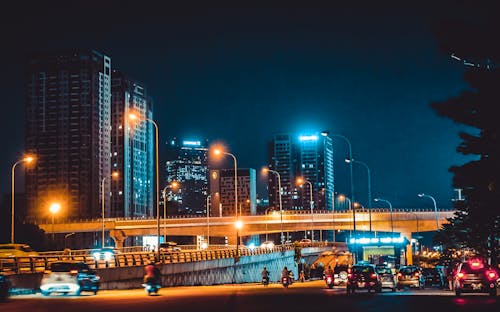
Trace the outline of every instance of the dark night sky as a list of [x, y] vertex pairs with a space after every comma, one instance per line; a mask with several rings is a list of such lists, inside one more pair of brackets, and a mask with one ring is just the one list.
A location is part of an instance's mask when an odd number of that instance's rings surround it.
[[[443, 100], [467, 88], [462, 80], [464, 68], [439, 49], [431, 28], [433, 21], [450, 16], [460, 17], [466, 6], [460, 1], [440, 1], [441, 5], [430, 4], [409, 5], [407, 1], [391, 2], [368, 1], [350, 5], [308, 1], [299, 6], [284, 2], [271, 5], [257, 2], [177, 1], [161, 5], [146, 1], [40, 1], [35, 4], [18, 2], [14, 7], [2, 9], [0, 22], [2, 46], [1, 83], [2, 104], [1, 139], [5, 144], [0, 159], [5, 175], [0, 184], [2, 193], [10, 192], [10, 168], [23, 153], [24, 95], [24, 67], [26, 56], [34, 52], [71, 48], [93, 48], [111, 56], [114, 68], [118, 68], [147, 85], [155, 103], [155, 119], [159, 125], [161, 142], [171, 137], [196, 136], [224, 141], [238, 159], [239, 166], [260, 169], [267, 162], [266, 145], [274, 133], [282, 131], [299, 132], [325, 130], [348, 137], [352, 143], [354, 158], [367, 163], [371, 170], [373, 196], [390, 200], [395, 207], [432, 207], [432, 202], [416, 197], [417, 193], [424, 192], [435, 197], [439, 207], [451, 207], [450, 199], [454, 194], [448, 169], [451, 165], [464, 163], [467, 159], [455, 152], [459, 139], [457, 134], [461, 127], [436, 115], [430, 107], [430, 102]], [[349, 193], [348, 167], [343, 161], [348, 149], [342, 140], [336, 146], [336, 191]], [[360, 166], [354, 166], [356, 197], [362, 201], [366, 198], [366, 170]], [[481, 12], [471, 11], [467, 18], [476, 18]]]

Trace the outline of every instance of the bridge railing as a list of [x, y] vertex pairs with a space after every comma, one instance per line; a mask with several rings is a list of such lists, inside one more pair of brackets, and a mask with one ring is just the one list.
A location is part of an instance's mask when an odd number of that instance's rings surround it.
[[[90, 254], [62, 254], [44, 255], [33, 257], [20, 257], [4, 258], [0, 259], [0, 272], [7, 274], [15, 274], [42, 273], [49, 268], [50, 264], [57, 261], [67, 261], [69, 260], [85, 262], [91, 269], [97, 269], [119, 267], [144, 266], [150, 261], [163, 264], [204, 261], [255, 255], [291, 250], [296, 246], [292, 244], [280, 246], [278, 245], [271, 248], [258, 248], [250, 249], [241, 245], [239, 249], [230, 247], [226, 248], [202, 250], [196, 250], [160, 253], [158, 259], [158, 253], [154, 251], [144, 252], [137, 252], [117, 253], [109, 260], [97, 260]], [[330, 243], [313, 243], [310, 247], [321, 246], [334, 246]]]

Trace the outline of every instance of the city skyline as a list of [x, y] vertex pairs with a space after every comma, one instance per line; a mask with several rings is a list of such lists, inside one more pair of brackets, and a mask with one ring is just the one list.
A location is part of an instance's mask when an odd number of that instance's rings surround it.
[[[436, 115], [430, 107], [430, 103], [456, 94], [466, 87], [462, 80], [463, 66], [438, 49], [431, 30], [432, 23], [444, 9], [439, 5], [433, 14], [417, 6], [411, 15], [404, 12], [404, 6], [368, 5], [359, 11], [357, 6], [321, 6], [289, 7], [283, 15], [278, 5], [237, 7], [225, 4], [172, 7], [172, 14], [144, 8], [153, 18], [138, 17], [128, 25], [113, 16], [104, 27], [109, 27], [109, 33], [95, 33], [97, 26], [84, 27], [86, 8], [72, 16], [76, 23], [67, 29], [55, 23], [42, 24], [37, 37], [30, 27], [51, 14], [69, 12], [67, 7], [37, 8], [35, 4], [24, 12], [29, 17], [26, 26], [13, 18], [2, 21], [5, 30], [19, 25], [14, 33], [5, 36], [13, 51], [2, 51], [6, 75], [2, 79], [2, 86], [12, 117], [2, 123], [4, 138], [9, 144], [1, 160], [8, 169], [23, 153], [24, 133], [7, 129], [18, 129], [23, 122], [25, 57], [39, 51], [44, 52], [85, 46], [110, 55], [119, 68], [144, 82], [154, 100], [154, 117], [159, 126], [161, 143], [165, 144], [169, 137], [198, 137], [225, 142], [229, 150], [237, 156], [240, 167], [259, 169], [267, 164], [267, 145], [274, 134], [282, 132], [303, 133], [327, 131], [348, 137], [352, 141], [353, 158], [368, 163], [372, 172], [373, 196], [389, 199], [397, 207], [431, 207], [432, 203], [417, 197], [418, 192], [434, 195], [440, 207], [451, 207], [453, 191], [449, 166], [465, 162], [465, 158], [455, 153], [460, 127]], [[343, 161], [347, 155], [347, 148], [344, 142], [334, 140], [335, 191], [349, 194], [348, 166]], [[366, 175], [362, 168], [354, 167], [355, 188], [365, 195]], [[136, 39], [137, 48], [123, 44], [129, 29], [145, 35]], [[134, 16], [129, 4], [115, 9], [126, 16]], [[1, 183], [3, 193], [9, 193], [8, 178]], [[265, 183], [266, 178], [258, 174], [258, 185]], [[104, 6], [111, 9], [117, 2], [109, 2]], [[179, 18], [179, 12], [184, 12], [185, 18]], [[161, 19], [163, 13], [171, 19]], [[13, 7], [15, 13], [21, 9]]]

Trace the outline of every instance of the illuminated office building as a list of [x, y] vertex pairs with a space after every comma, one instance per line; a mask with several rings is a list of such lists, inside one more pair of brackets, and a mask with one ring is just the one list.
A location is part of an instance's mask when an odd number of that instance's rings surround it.
[[[333, 147], [332, 140], [326, 132], [303, 135], [281, 134], [275, 135], [271, 144], [269, 168], [278, 172], [281, 178], [282, 205], [284, 210], [297, 210], [310, 209], [311, 205], [310, 200], [310, 189], [307, 183], [300, 187], [295, 184], [298, 177], [301, 177], [310, 182], [312, 186], [314, 210], [332, 210], [332, 196], [334, 188], [333, 155]], [[275, 174], [269, 173], [269, 187], [268, 185], [270, 206], [279, 207], [278, 188], [278, 182]]]
[[[166, 180], [167, 206], [175, 209], [175, 213], [171, 211], [166, 212], [170, 214], [201, 214], [205, 215], [206, 209], [206, 201], [208, 193], [208, 141], [192, 140], [181, 140], [174, 138], [169, 141], [167, 145]], [[176, 188], [169, 187], [173, 181], [178, 183]], [[162, 204], [164, 199], [162, 193]]]
[[127, 118], [129, 113], [133, 112], [141, 118], [153, 119], [152, 103], [143, 84], [130, 78], [118, 71], [112, 71], [112, 100], [111, 111], [112, 119], [111, 142], [111, 161], [112, 171], [118, 171], [118, 177], [110, 179], [111, 193], [110, 208], [106, 216], [113, 217], [131, 217], [154, 216], [154, 193], [155, 189], [154, 168], [155, 163], [154, 154], [155, 143], [153, 125], [149, 122], [132, 122]]

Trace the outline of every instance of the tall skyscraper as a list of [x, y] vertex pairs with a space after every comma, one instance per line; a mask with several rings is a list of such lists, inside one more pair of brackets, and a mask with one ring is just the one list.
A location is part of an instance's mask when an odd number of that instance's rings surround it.
[[[178, 182], [178, 186], [175, 191], [167, 187], [167, 198], [174, 199], [176, 203], [177, 213], [182, 214], [205, 214], [206, 210], [206, 200], [208, 193], [208, 141], [192, 140], [181, 140], [174, 138], [169, 141], [167, 145], [166, 180], [166, 186], [173, 182]], [[175, 192], [175, 196], [171, 195]]]
[[[94, 50], [85, 51], [81, 50], [48, 55], [41, 55], [31, 58], [28, 65], [26, 102], [25, 137], [26, 151], [37, 156], [37, 165], [27, 169], [26, 184], [28, 215], [35, 217], [49, 217], [49, 204], [55, 201], [60, 202], [62, 208], [57, 217], [78, 218], [101, 216], [101, 200], [100, 185], [103, 178], [111, 175], [110, 157], [111, 127], [111, 58]], [[110, 179], [105, 179], [105, 193], [110, 194]], [[109, 195], [105, 197], [109, 208]]]
[[[332, 140], [326, 132], [307, 135], [300, 135], [294, 136], [290, 134], [278, 134], [274, 136], [270, 151], [270, 161], [269, 168], [278, 172], [281, 178], [282, 204], [284, 210], [291, 209], [310, 209], [311, 205], [310, 198], [310, 187], [307, 183], [300, 187], [295, 184], [298, 177], [301, 177], [311, 183], [314, 207], [315, 210], [332, 210], [332, 199], [334, 187], [333, 156], [333, 147]], [[269, 173], [269, 201], [270, 206], [279, 207], [278, 199], [278, 185], [276, 175]]]
[[118, 178], [111, 180], [111, 203], [109, 213], [104, 213], [108, 217], [123, 217], [154, 216], [154, 207], [154, 149], [155, 145], [153, 124], [144, 121], [133, 124], [129, 121], [128, 115], [131, 111], [143, 118], [153, 119], [152, 102], [143, 83], [131, 79], [119, 71], [112, 71], [112, 100], [111, 111], [112, 119], [111, 142], [111, 159], [112, 171], [118, 171]]
[[[231, 217], [236, 215], [235, 206], [235, 174], [234, 169], [227, 169], [215, 170], [210, 170], [210, 194], [212, 195], [211, 199], [210, 216], [229, 216]], [[251, 168], [245, 169], [237, 169], [238, 186], [237, 184], [238, 200], [237, 210], [238, 215], [256, 215], [256, 170]]]

